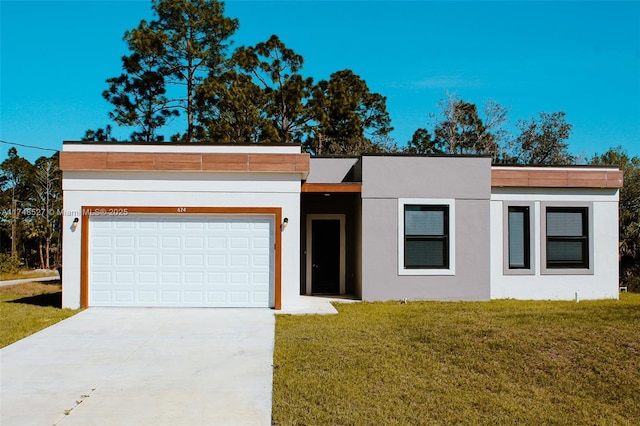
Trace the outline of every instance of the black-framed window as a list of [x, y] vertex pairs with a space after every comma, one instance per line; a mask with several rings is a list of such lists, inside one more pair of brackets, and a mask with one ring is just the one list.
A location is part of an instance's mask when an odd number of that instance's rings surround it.
[[546, 268], [551, 269], [578, 268], [589, 268], [589, 240], [588, 207], [552, 207], [548, 206], [546, 210]]
[[508, 206], [508, 261], [509, 269], [530, 269], [530, 210], [528, 206]]
[[449, 269], [449, 205], [404, 205], [404, 269]]

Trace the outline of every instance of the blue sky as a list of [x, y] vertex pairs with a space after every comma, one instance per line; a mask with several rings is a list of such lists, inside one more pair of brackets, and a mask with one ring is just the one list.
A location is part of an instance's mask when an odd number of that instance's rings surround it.
[[[587, 2], [577, 1], [559, 2], [311, 1], [249, 1], [233, 0], [226, 2], [226, 15], [239, 19], [240, 28], [233, 38], [234, 46], [253, 45], [275, 34], [306, 60], [302, 73], [317, 80], [328, 79], [332, 72], [349, 68], [362, 77], [373, 91], [385, 95], [394, 130], [391, 136], [403, 146], [418, 127], [433, 128], [429, 114], [438, 112], [437, 102], [449, 92], [480, 106], [489, 98], [508, 108], [511, 125], [544, 112], [565, 111], [567, 121], [575, 126], [569, 142], [571, 152], [588, 157], [619, 145], [632, 155], [640, 155], [640, 2]], [[87, 129], [106, 126], [110, 105], [100, 95], [106, 87], [105, 79], [121, 74], [120, 57], [128, 52], [122, 38], [125, 31], [136, 27], [141, 19], [153, 19], [149, 1], [0, 1], [1, 46], [0, 140], [60, 150], [63, 140], [79, 140]], [[52, 152], [18, 147], [19, 154], [31, 160]], [[115, 128], [115, 136], [125, 140], [133, 129]], [[5, 158], [9, 145], [0, 144], [0, 161]]]

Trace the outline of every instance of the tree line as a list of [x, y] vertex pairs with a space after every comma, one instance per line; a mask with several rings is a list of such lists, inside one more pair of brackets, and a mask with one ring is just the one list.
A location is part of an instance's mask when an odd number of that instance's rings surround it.
[[8, 149], [7, 158], [0, 165], [0, 272], [14, 272], [21, 267], [51, 269], [61, 264], [62, 227], [62, 198], [61, 175], [57, 151], [51, 157], [41, 156], [33, 164], [26, 159], [19, 156], [16, 147]]

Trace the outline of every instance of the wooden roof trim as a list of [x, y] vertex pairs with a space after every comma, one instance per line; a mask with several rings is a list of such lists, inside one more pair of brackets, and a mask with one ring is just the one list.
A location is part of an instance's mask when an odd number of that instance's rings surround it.
[[618, 170], [593, 169], [510, 169], [492, 168], [491, 179], [491, 183], [492, 187], [557, 187], [580, 188], [621, 188], [623, 185], [623, 172]]
[[303, 182], [301, 188], [301, 192], [308, 193], [360, 193], [362, 189], [362, 183], [311, 183]]
[[296, 172], [305, 175], [309, 173], [309, 154], [270, 154], [266, 153], [250, 154], [222, 153], [152, 153], [138, 152], [134, 153], [124, 152], [85, 152], [63, 151], [60, 155], [60, 169], [64, 171], [190, 171], [225, 172]]

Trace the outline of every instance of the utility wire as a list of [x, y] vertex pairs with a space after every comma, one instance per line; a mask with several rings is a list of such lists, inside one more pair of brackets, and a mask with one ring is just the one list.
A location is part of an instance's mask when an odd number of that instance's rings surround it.
[[23, 144], [1, 140], [0, 139], [0, 143], [6, 144], [9, 145], [18, 146], [28, 148], [43, 150], [48, 151], [59, 152], [59, 150], [48, 148], [44, 148], [36, 146]]

